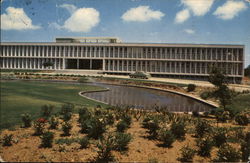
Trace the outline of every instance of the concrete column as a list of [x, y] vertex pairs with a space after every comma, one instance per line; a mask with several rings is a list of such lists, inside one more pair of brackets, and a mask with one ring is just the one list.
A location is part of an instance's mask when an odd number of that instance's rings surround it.
[[76, 46], [77, 50], [76, 51], [76, 57], [79, 58], [80, 57], [79, 52], [79, 46]]
[[120, 60], [117, 60], [117, 71], [121, 71], [120, 66]]
[[66, 69], [65, 62], [65, 58], [62, 59], [63, 63], [63, 68], [61, 69]]
[[77, 69], [79, 69], [79, 59], [77, 59]]
[[122, 68], [121, 66], [123, 72], [124, 70], [124, 60], [122, 60]]
[[16, 46], [14, 46], [14, 55], [17, 56], [18, 56], [17, 51], [18, 51], [18, 47]]
[[13, 51], [13, 46], [9, 46], [10, 56], [14, 56]]
[[105, 65], [106, 67], [105, 62], [106, 64], [105, 59], [101, 60], [103, 61], [103, 65], [102, 69], [104, 72], [105, 69]]

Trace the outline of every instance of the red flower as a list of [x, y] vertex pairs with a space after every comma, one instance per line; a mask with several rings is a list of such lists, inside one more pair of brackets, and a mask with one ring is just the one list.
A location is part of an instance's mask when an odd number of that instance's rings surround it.
[[37, 122], [42, 123], [46, 123], [47, 121], [47, 120], [43, 118], [39, 118], [38, 120], [37, 118]]

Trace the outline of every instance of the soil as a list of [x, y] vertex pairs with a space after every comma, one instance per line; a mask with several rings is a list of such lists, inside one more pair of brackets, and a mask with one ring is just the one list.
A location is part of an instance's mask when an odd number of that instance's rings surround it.
[[[0, 133], [1, 138], [6, 134], [14, 134], [13, 141], [14, 142], [12, 146], [0, 146], [0, 155], [4, 161], [13, 162], [48, 162], [46, 161], [55, 162], [74, 162], [93, 161], [97, 155], [97, 149], [96, 145], [97, 141], [91, 139], [91, 145], [86, 149], [80, 149], [80, 145], [77, 143], [73, 143], [70, 145], [59, 145], [54, 142], [52, 148], [40, 148], [41, 141], [39, 136], [33, 136], [34, 130], [33, 128], [21, 128], [19, 127], [12, 131], [8, 130], [4, 130]], [[186, 134], [184, 141], [175, 141], [171, 148], [161, 147], [160, 142], [156, 140], [152, 140], [148, 139], [148, 134], [146, 129], [142, 128], [140, 122], [136, 121], [134, 118], [131, 127], [126, 132], [131, 134], [133, 138], [128, 147], [128, 151], [124, 152], [118, 152], [114, 151], [112, 152], [118, 162], [146, 162], [150, 160], [156, 160], [162, 162], [176, 162], [178, 157], [180, 156], [180, 150], [184, 145], [188, 145], [196, 149], [195, 142], [195, 137], [191, 134]], [[61, 127], [60, 125], [58, 130], [50, 130], [56, 134], [54, 140], [61, 138], [71, 138], [82, 137], [85, 135], [79, 133], [80, 128], [77, 124], [78, 115], [75, 114], [72, 119], [73, 128], [72, 128], [70, 136], [61, 136], [62, 132], [60, 129]], [[217, 148], [213, 148], [211, 154], [211, 158], [207, 158], [201, 157], [196, 155], [192, 161], [199, 162], [207, 162], [212, 160], [216, 155]], [[232, 127], [237, 125], [230, 123], [224, 123], [226, 124], [219, 123], [218, 126], [225, 127]], [[240, 148], [238, 144], [233, 144], [235, 148]], [[210, 120], [212, 124], [216, 125], [215, 120]], [[250, 130], [250, 125], [248, 125], [245, 130]], [[111, 128], [110, 131], [115, 130]]]

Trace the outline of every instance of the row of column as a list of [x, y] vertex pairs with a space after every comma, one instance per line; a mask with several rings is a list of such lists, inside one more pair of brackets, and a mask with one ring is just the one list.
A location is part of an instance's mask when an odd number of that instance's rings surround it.
[[9, 56], [19, 57], [77, 57], [84, 58], [89, 57], [104, 58], [102, 57], [111, 58], [130, 58], [161, 59], [174, 59], [197, 60], [213, 60], [236, 61], [243, 61], [243, 49], [221, 48], [169, 48], [137, 47], [115, 47], [107, 46], [109, 47], [89, 46], [1, 46], [2, 50], [1, 56], [11, 57]]
[[[146, 61], [126, 60], [106, 60], [105, 63], [105, 71], [137, 71], [154, 72], [165, 73], [163, 72], [172, 73], [182, 73], [203, 74], [208, 74], [209, 72], [209, 68], [212, 67], [213, 63], [201, 62], [184, 62], [158, 61]], [[230, 75], [242, 75], [242, 72], [240, 68], [241, 66], [243, 66], [238, 63], [233, 63], [235, 64], [229, 63], [218, 63], [217, 66], [222, 68], [222, 67], [226, 69], [226, 73]]]
[[[17, 69], [51, 69], [55, 70], [54, 69], [58, 70], [63, 69], [63, 63], [64, 63], [62, 59], [39, 59], [31, 58], [33, 59], [21, 58], [1, 58], [1, 68], [12, 69], [10, 68]], [[44, 65], [42, 64], [46, 62], [49, 62], [53, 63], [53, 66], [46, 67], [42, 66]]]

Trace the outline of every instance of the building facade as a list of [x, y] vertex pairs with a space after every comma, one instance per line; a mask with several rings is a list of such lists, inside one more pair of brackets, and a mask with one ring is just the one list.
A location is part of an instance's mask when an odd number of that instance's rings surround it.
[[[123, 43], [116, 38], [57, 38], [56, 42], [46, 43], [9, 43], [11, 42], [1, 43], [1, 61], [0, 63], [1, 69], [21, 69], [44, 70], [64, 70], [68, 69], [85, 70], [98, 70], [103, 73], [114, 74], [129, 74], [136, 71], [143, 71], [157, 77], [168, 77], [189, 79], [206, 80], [208, 79], [210, 68], [215, 65], [223, 69], [232, 83], [240, 83], [244, 74], [244, 45], [218, 45], [196, 44], [163, 44], [133, 43]], [[45, 63], [51, 63], [51, 66], [46, 66]]]

